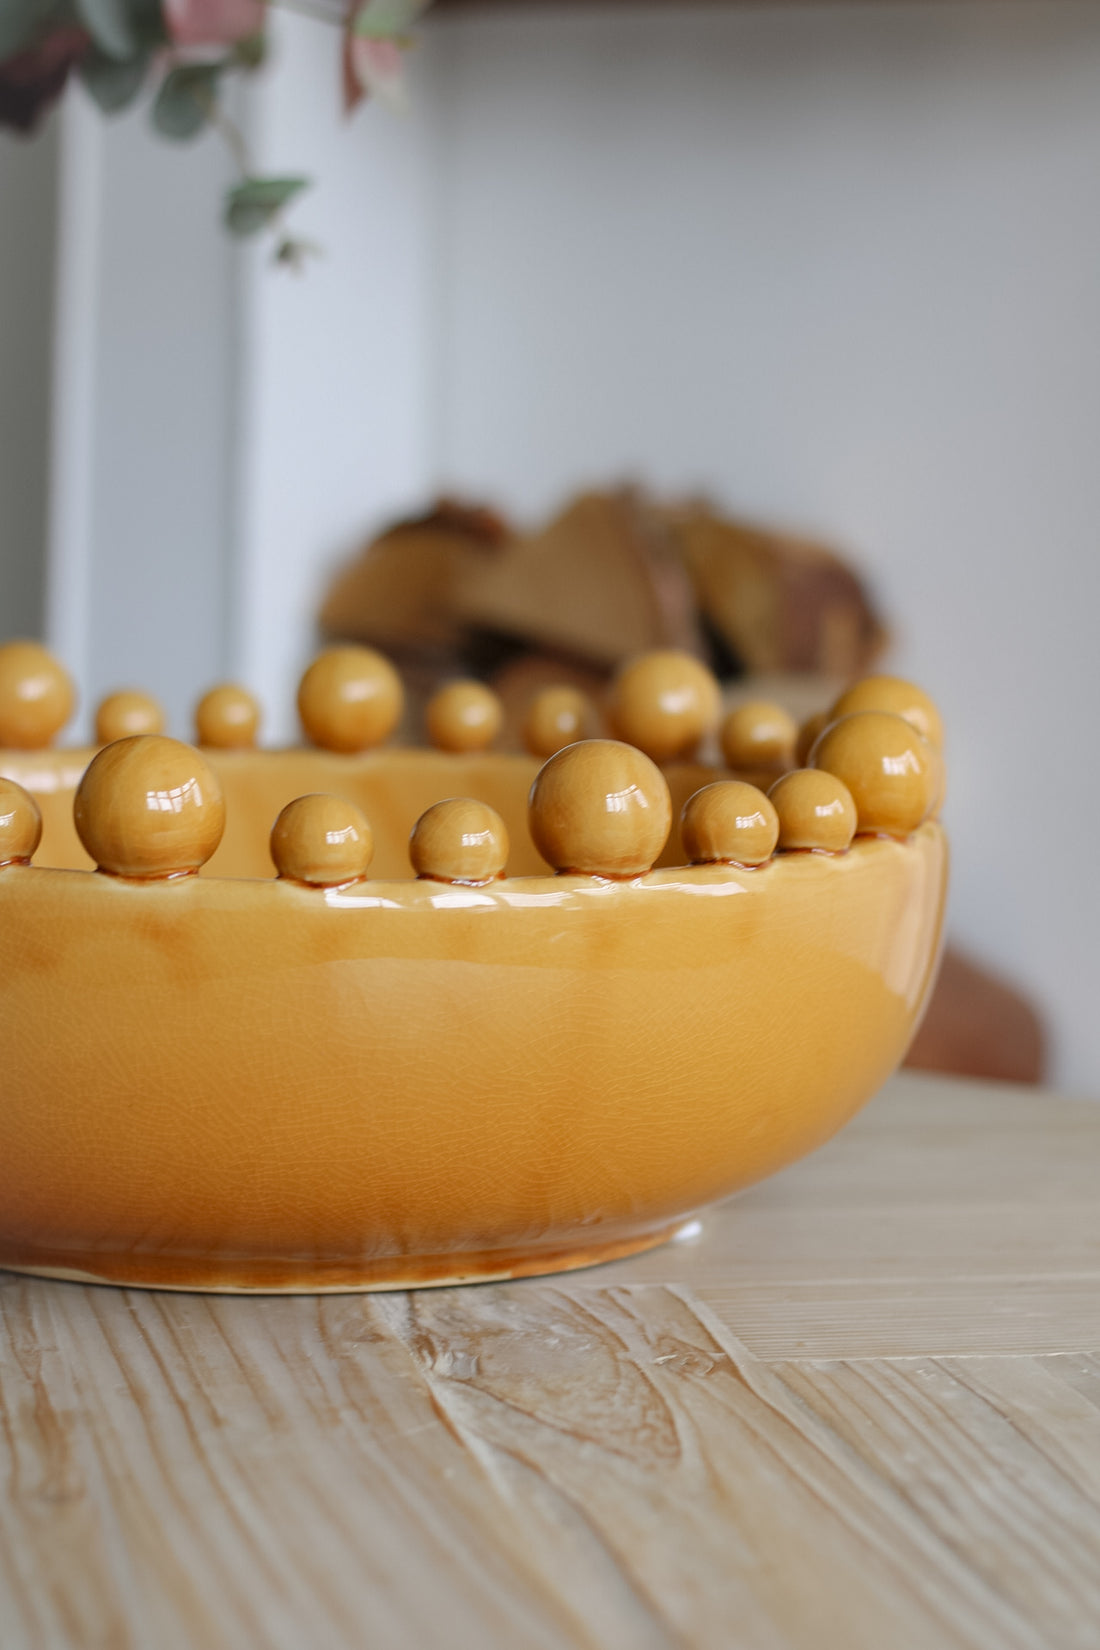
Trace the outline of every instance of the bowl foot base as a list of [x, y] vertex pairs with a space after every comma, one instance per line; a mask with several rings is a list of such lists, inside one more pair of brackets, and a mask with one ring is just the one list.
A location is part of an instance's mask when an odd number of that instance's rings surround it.
[[261, 1259], [233, 1260], [103, 1254], [34, 1256], [0, 1248], [0, 1270], [65, 1281], [136, 1288], [227, 1294], [305, 1294], [389, 1291], [431, 1287], [450, 1287], [566, 1272], [594, 1266], [642, 1252], [698, 1229], [695, 1216], [689, 1216], [667, 1225], [613, 1241], [558, 1248], [399, 1257], [352, 1262]]

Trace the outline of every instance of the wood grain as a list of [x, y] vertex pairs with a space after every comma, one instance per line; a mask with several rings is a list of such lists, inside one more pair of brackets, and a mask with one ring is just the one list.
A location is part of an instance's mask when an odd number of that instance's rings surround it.
[[707, 1217], [699, 1240], [566, 1279], [384, 1296], [219, 1298], [120, 1291], [0, 1276], [0, 1646], [7, 1650], [272, 1646], [279, 1650], [564, 1647], [867, 1650], [1100, 1646], [1100, 1268], [1096, 1258], [1100, 1107], [907, 1076], [839, 1140], [803, 1165]]

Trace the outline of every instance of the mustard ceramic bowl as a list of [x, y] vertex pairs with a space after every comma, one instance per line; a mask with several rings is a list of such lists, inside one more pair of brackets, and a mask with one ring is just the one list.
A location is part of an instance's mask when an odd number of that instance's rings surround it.
[[[0, 916], [7, 962], [0, 990], [5, 1099], [0, 1109], [0, 1267], [130, 1285], [241, 1291], [393, 1288], [549, 1273], [627, 1254], [665, 1240], [707, 1204], [779, 1169], [829, 1137], [875, 1092], [903, 1055], [931, 987], [947, 877], [944, 835], [933, 818], [939, 757], [897, 713], [862, 709], [838, 723], [836, 775], [822, 766], [764, 790], [688, 762], [661, 772], [638, 748], [606, 739], [571, 745], [546, 761], [485, 750], [196, 750], [147, 734], [88, 753], [8, 750], [0, 766]], [[891, 830], [860, 826], [853, 785], [866, 820], [889, 813]], [[813, 847], [815, 807], [827, 848]]]

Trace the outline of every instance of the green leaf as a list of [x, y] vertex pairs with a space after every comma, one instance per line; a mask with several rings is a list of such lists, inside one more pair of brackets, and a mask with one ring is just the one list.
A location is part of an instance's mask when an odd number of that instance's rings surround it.
[[250, 236], [268, 227], [290, 200], [309, 187], [309, 180], [302, 177], [251, 177], [230, 190], [226, 198], [225, 221], [230, 231], [240, 236]]
[[160, 87], [153, 105], [152, 116], [154, 127], [163, 135], [175, 140], [187, 140], [197, 135], [209, 121], [217, 102], [219, 78], [223, 70], [220, 64], [180, 65], [169, 72]]
[[127, 0], [75, 0], [75, 9], [80, 20], [87, 29], [99, 50], [109, 57], [122, 61], [128, 60], [138, 52], [139, 45]]
[[267, 57], [267, 40], [264, 32], [258, 32], [234, 42], [232, 49], [233, 60], [238, 66], [246, 70], [255, 70], [263, 65]]
[[405, 36], [411, 26], [426, 8], [428, 0], [367, 0], [359, 8], [354, 17], [351, 32], [360, 37], [398, 39]]
[[117, 113], [129, 106], [139, 94], [146, 80], [151, 55], [145, 51], [127, 62], [120, 62], [92, 49], [79, 65], [79, 76], [91, 96], [102, 111], [109, 114]]
[[56, 0], [0, 0], [0, 64], [27, 46], [49, 20], [56, 7]]
[[169, 37], [166, 20], [160, 0], [127, 0], [131, 26], [139, 48], [153, 48], [168, 43]]

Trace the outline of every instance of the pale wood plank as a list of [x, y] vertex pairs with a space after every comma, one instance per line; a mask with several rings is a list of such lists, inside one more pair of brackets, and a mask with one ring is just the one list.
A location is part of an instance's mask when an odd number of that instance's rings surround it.
[[[757, 1364], [688, 1297], [660, 1287], [617, 1289], [567, 1281], [394, 1297], [215, 1301], [26, 1283], [0, 1289], [8, 1341], [49, 1353], [0, 1363], [0, 1396], [7, 1435], [19, 1435], [19, 1458], [0, 1495], [0, 1539], [11, 1560], [0, 1617], [4, 1649], [41, 1644], [355, 1646], [369, 1618], [371, 1645], [818, 1646], [1036, 1646], [1030, 1626], [864, 1457], [769, 1367]], [[63, 1524], [43, 1512], [60, 1484], [66, 1500]]]
[[931, 1278], [817, 1279], [759, 1285], [701, 1286], [696, 1294], [760, 1359], [841, 1358], [850, 1360], [936, 1356], [1027, 1355], [1075, 1351], [1100, 1339], [1100, 1274], [1035, 1277], [946, 1276], [946, 1268]]
[[[1010, 1376], [993, 1373], [986, 1360], [919, 1361], [768, 1366], [871, 1470], [906, 1499], [924, 1523], [1018, 1612], [1048, 1644], [1093, 1650], [1100, 1641], [1100, 1504], [1096, 1497], [1096, 1467], [1100, 1459], [1100, 1410], [1092, 1408], [1091, 1419], [1074, 1406], [1062, 1416], [1049, 1400], [1059, 1382], [1055, 1366], [1029, 1359], [995, 1360]], [[1088, 1464], [1083, 1474], [1069, 1460], [1073, 1447], [1087, 1441]], [[1040, 1391], [1047, 1395], [1038, 1427], [1032, 1406]]]

